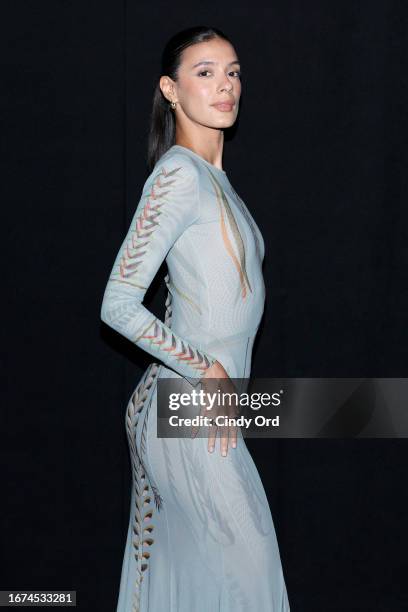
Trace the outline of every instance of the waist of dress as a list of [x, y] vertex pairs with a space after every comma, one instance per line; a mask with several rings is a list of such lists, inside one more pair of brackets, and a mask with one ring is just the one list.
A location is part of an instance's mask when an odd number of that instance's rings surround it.
[[179, 328], [175, 321], [171, 323], [170, 327], [174, 333], [195, 344], [199, 344], [203, 347], [216, 341], [225, 342], [233, 342], [246, 341], [248, 338], [256, 335], [259, 328], [260, 323], [256, 324], [255, 326], [242, 329], [231, 334], [226, 334], [221, 330], [213, 330], [215, 329], [208, 330], [201, 328], [198, 332], [196, 328], [192, 328], [186, 331], [184, 326]]

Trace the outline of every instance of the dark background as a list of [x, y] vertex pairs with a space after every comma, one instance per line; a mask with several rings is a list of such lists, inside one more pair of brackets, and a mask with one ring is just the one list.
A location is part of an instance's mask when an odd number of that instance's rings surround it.
[[[151, 358], [100, 323], [100, 305], [110, 269], [139, 199], [146, 176], [145, 155], [149, 113], [162, 48], [168, 37], [186, 26], [205, 24], [220, 27], [233, 41], [242, 63], [243, 87], [239, 120], [233, 140], [226, 134], [224, 168], [261, 228], [266, 244], [264, 271], [267, 294], [265, 314], [254, 349], [253, 376], [407, 376], [408, 245], [407, 174], [407, 5], [402, 1], [275, 0], [271, 4], [229, 2], [200, 8], [192, 3], [44, 0], [40, 3], [15, 1], [2, 7], [1, 101], [2, 131], [3, 294], [4, 397], [1, 414], [2, 434], [1, 589], [76, 589], [80, 610], [115, 611], [128, 521], [131, 479], [124, 422], [126, 402]], [[267, 491], [278, 538], [292, 612], [401, 612], [408, 609], [406, 570], [408, 496], [406, 484], [407, 446], [406, 440], [308, 440], [247, 440]], [[154, 283], [146, 305], [163, 317], [165, 267]]]

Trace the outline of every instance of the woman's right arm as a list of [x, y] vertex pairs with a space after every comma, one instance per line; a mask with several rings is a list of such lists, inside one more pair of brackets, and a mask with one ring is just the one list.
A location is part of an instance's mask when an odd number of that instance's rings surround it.
[[142, 304], [145, 294], [169, 250], [185, 230], [197, 220], [200, 214], [200, 204], [198, 194], [198, 175], [194, 165], [186, 156], [175, 156], [156, 166], [144, 185], [142, 195], [135, 212], [126, 236], [118, 252], [104, 292], [100, 316], [105, 323], [168, 367], [194, 383], [204, 376], [213, 376], [225, 371], [214, 356], [198, 348], [186, 339], [177, 334]]

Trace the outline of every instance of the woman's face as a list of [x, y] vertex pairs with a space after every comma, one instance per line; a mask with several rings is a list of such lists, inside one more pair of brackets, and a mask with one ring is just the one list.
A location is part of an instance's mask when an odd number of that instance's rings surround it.
[[[177, 82], [168, 80], [165, 92], [167, 99], [177, 101], [176, 118], [183, 125], [193, 122], [207, 127], [219, 129], [227, 128], [234, 124], [238, 111], [241, 92], [240, 63], [232, 45], [228, 42], [219, 38], [215, 38], [209, 41], [195, 44], [188, 47], [183, 51], [179, 68]], [[228, 103], [229, 107], [216, 107], [220, 103]]]

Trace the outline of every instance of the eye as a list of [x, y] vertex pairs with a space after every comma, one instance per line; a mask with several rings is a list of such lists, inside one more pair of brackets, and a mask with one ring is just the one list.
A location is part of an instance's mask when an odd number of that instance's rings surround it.
[[[241, 78], [242, 76], [242, 72], [239, 70], [235, 71], [230, 71], [229, 75], [230, 74], [234, 74], [235, 73], [237, 78]], [[205, 74], [206, 73], [210, 73], [210, 71], [209, 70], [205, 70], [198, 73], [198, 76], [201, 76]]]

